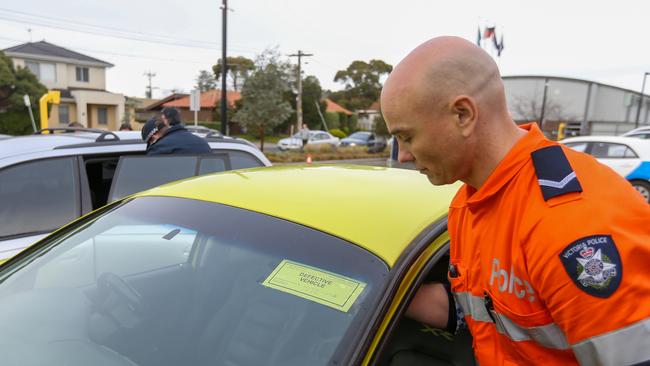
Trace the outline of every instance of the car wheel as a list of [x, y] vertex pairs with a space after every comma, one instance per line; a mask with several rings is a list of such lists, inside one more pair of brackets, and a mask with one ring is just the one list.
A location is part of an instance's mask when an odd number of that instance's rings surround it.
[[646, 202], [650, 203], [650, 183], [643, 181], [634, 181], [632, 182], [631, 182], [633, 187], [643, 196], [646, 201]]

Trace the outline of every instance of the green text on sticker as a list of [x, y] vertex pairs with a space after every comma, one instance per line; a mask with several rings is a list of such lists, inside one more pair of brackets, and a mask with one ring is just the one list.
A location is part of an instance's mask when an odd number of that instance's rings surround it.
[[323, 270], [284, 259], [274, 270], [263, 283], [264, 286], [285, 292], [345, 312], [347, 312], [365, 288], [366, 284], [344, 276], [339, 275]]

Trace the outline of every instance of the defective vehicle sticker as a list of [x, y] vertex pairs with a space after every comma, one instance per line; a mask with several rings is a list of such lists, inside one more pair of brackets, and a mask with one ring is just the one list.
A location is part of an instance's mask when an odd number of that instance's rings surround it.
[[285, 259], [281, 261], [271, 274], [266, 278], [262, 284], [267, 287], [297, 296], [335, 309], [344, 312], [348, 312], [350, 308], [355, 302], [366, 287], [366, 283], [327, 271]]

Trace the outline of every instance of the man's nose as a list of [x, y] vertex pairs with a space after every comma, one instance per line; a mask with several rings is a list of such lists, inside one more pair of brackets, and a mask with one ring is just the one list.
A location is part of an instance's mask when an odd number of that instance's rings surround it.
[[398, 155], [398, 161], [401, 163], [409, 162], [414, 160], [414, 158], [412, 154], [408, 151], [400, 146], [400, 149]]

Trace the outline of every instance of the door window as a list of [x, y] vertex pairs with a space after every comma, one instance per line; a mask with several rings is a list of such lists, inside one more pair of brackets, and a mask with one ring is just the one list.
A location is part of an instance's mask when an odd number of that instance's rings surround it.
[[12, 166], [0, 171], [0, 237], [5, 237], [51, 231], [78, 217], [80, 213], [79, 188], [75, 158], [60, 158], [56, 159], [43, 160]]
[[581, 152], [586, 152], [588, 144], [587, 142], [575, 142], [571, 143], [566, 143], [566, 146], [576, 151]]
[[594, 142], [591, 149], [591, 155], [597, 158], [636, 158], [637, 156], [627, 145], [614, 143]]

